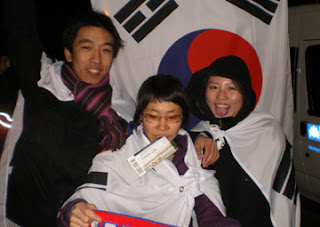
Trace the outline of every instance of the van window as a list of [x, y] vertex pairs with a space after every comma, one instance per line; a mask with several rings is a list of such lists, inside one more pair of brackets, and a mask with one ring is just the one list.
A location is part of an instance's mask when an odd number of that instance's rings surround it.
[[320, 97], [320, 45], [311, 45], [313, 46], [309, 46], [306, 50], [305, 56], [306, 64], [306, 78], [307, 82], [308, 98], [309, 109], [308, 110], [308, 114], [314, 116], [320, 116], [320, 101], [319, 103]]

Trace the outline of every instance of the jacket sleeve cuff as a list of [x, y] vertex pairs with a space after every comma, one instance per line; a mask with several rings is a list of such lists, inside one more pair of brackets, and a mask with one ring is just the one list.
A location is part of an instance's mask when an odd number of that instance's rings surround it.
[[83, 199], [76, 199], [74, 200], [69, 202], [64, 206], [61, 209], [58, 215], [57, 220], [57, 226], [60, 227], [68, 227], [70, 222], [70, 218], [69, 214], [73, 206], [78, 203], [81, 202], [87, 203], [87, 201]]

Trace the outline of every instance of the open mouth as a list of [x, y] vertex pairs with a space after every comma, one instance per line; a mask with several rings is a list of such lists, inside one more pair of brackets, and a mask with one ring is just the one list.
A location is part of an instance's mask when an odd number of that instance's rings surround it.
[[216, 114], [220, 117], [222, 117], [228, 114], [230, 107], [230, 105], [222, 104], [216, 104], [215, 107]]

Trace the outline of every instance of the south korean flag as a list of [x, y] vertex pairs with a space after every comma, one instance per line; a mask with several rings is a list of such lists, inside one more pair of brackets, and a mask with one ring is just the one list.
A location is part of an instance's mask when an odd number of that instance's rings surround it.
[[[288, 42], [288, 0], [146, 0], [91, 0], [93, 8], [98, 11], [104, 12], [110, 16], [116, 26], [119, 33], [124, 42], [125, 46], [113, 64], [111, 71], [111, 79], [115, 86], [128, 92], [134, 100], [142, 82], [150, 76], [159, 73], [170, 74], [180, 79], [185, 87], [187, 85], [193, 73], [210, 65], [215, 59], [229, 55], [238, 56], [246, 62], [251, 76], [252, 86], [256, 94], [257, 100], [255, 110], [260, 111], [271, 112], [279, 121], [291, 145], [293, 138], [293, 107]], [[282, 215], [278, 214], [273, 221], [276, 226], [285, 226]], [[197, 119], [191, 118], [187, 130], [197, 123]]]
[[[271, 112], [279, 119], [289, 140], [292, 144], [293, 107], [292, 100], [291, 78], [288, 52], [287, 17], [287, 0], [280, 0], [157, 0], [119, 0], [115, 1], [109, 0], [92, 0], [92, 5], [95, 10], [104, 12], [111, 17], [126, 45], [113, 64], [111, 71], [111, 79], [117, 88], [126, 90], [134, 100], [141, 83], [148, 77], [157, 73], [171, 74], [179, 78], [186, 87], [193, 73], [209, 65], [217, 58], [228, 55], [240, 56], [247, 64], [252, 78], [252, 85], [256, 93], [257, 99], [256, 110]], [[191, 127], [196, 123], [192, 123], [188, 126]]]

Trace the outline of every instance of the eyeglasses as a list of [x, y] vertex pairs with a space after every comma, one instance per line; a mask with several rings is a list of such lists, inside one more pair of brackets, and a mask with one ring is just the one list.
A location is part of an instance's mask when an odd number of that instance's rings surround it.
[[182, 116], [181, 114], [177, 114], [168, 116], [159, 116], [151, 114], [146, 113], [146, 114], [142, 115], [144, 116], [144, 120], [151, 123], [159, 123], [162, 117], [163, 118], [164, 118], [168, 124], [172, 124], [180, 122], [182, 120]]

